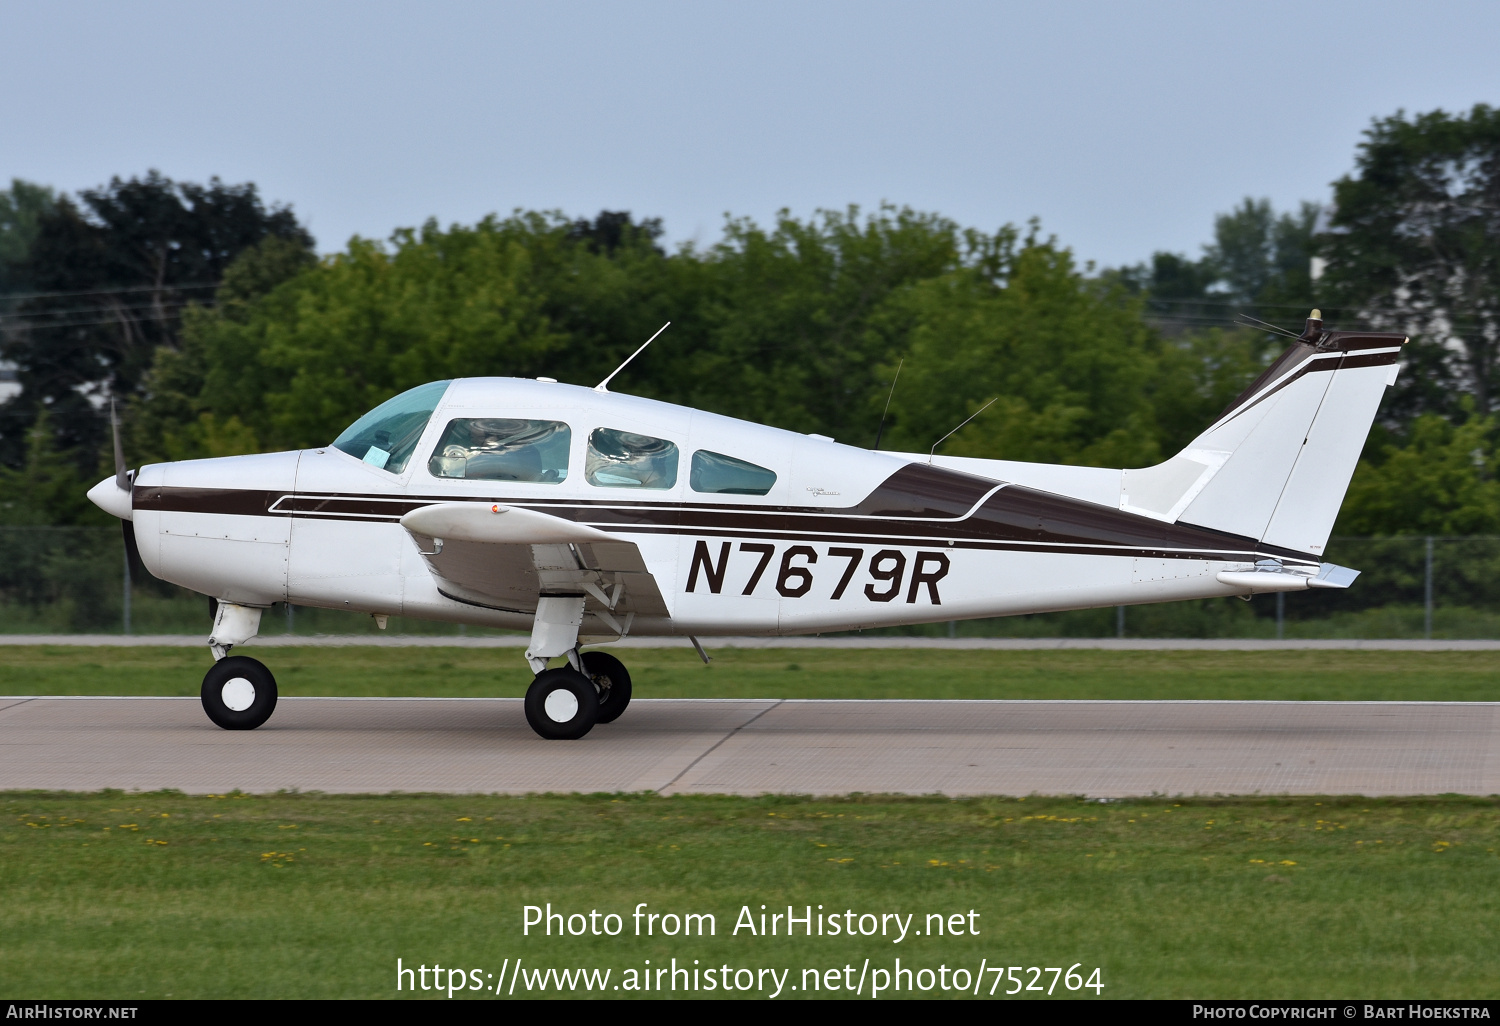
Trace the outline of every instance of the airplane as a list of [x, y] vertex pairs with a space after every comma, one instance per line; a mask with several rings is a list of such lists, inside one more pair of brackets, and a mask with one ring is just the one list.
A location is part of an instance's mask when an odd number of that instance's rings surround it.
[[256, 729], [275, 711], [277, 682], [263, 662], [230, 651], [257, 634], [262, 612], [276, 602], [369, 613], [383, 630], [390, 615], [530, 631], [525, 657], [535, 675], [524, 700], [525, 717], [543, 739], [577, 739], [624, 714], [631, 698], [631, 677], [619, 658], [586, 646], [632, 637], [688, 637], [705, 661], [700, 636], [797, 635], [1117, 605], [1348, 587], [1359, 572], [1323, 561], [1323, 552], [1382, 395], [1398, 374], [1402, 334], [1327, 330], [1316, 309], [1299, 337], [1183, 451], [1154, 467], [1120, 470], [872, 450], [608, 390], [539, 379], [481, 377], [434, 381], [398, 394], [358, 419], [328, 445], [302, 450], [154, 464], [127, 471], [116, 429], [116, 474], [90, 489], [88, 498], [122, 520], [127, 544], [155, 577], [210, 596], [212, 655], [200, 697], [210, 721], [225, 729]]

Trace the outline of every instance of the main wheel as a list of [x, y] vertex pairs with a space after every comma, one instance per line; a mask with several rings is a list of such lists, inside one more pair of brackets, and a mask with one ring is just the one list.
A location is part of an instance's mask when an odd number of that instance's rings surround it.
[[593, 682], [597, 690], [599, 709], [597, 722], [602, 723], [614, 722], [624, 712], [632, 697], [632, 688], [630, 676], [623, 663], [611, 654], [598, 651], [582, 653], [582, 663], [585, 673]]
[[229, 656], [215, 663], [204, 677], [201, 694], [202, 705], [209, 718], [221, 728], [231, 730], [250, 730], [262, 725], [274, 712], [278, 695], [275, 679], [267, 667], [256, 659], [243, 656]]
[[599, 718], [599, 701], [594, 683], [587, 677], [568, 666], [544, 671], [536, 676], [527, 693], [524, 704], [527, 721], [536, 733], [545, 739], [568, 740], [579, 739], [587, 734]]

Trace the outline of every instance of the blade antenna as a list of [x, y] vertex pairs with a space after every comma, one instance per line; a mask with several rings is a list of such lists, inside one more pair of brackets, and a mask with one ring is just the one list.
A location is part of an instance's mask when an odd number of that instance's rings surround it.
[[1239, 312], [1236, 317], [1243, 326], [1259, 328], [1292, 338], [1300, 337], [1294, 333], [1275, 325]]
[[132, 488], [124, 456], [115, 400], [111, 397], [110, 408], [110, 417], [112, 432], [116, 484], [121, 491], [128, 491]]
[[874, 446], [874, 452], [879, 450], [883, 429], [894, 392], [904, 361], [904, 356], [898, 363], [898, 367], [893, 379], [879, 426]]
[[669, 327], [672, 322], [668, 321], [640, 347], [623, 362], [610, 374], [593, 389], [600, 393], [608, 393], [607, 384], [616, 376], [637, 356], [646, 348], [663, 332]]
[[935, 442], [932, 447], [929, 454], [929, 463], [931, 463], [935, 454], [936, 448], [944, 441], [976, 418], [991, 406], [998, 399], [997, 395], [977, 411]]

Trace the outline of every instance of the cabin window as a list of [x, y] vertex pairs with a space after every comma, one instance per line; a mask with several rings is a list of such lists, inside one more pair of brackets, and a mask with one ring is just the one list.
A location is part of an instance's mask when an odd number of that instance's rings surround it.
[[376, 468], [398, 475], [404, 471], [426, 426], [449, 384], [448, 379], [429, 383], [406, 391], [381, 404], [360, 418], [335, 439], [332, 446]]
[[675, 487], [678, 471], [678, 448], [673, 442], [645, 435], [599, 427], [590, 434], [585, 470], [586, 481], [595, 486], [667, 489]]
[[740, 459], [705, 450], [700, 450], [693, 453], [690, 469], [690, 487], [696, 492], [725, 494], [766, 495], [775, 483], [777, 475], [772, 471]]
[[556, 483], [565, 480], [568, 470], [571, 431], [566, 423], [543, 420], [488, 418], [464, 418], [449, 422], [428, 464], [430, 473], [436, 477], [481, 480]]

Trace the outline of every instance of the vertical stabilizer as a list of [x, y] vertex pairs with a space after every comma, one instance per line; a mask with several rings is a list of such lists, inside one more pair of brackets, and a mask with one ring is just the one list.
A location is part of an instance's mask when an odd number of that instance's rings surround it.
[[[1299, 553], [1322, 554], [1386, 386], [1394, 383], [1401, 347], [1408, 339], [1400, 334], [1323, 331], [1321, 319], [1313, 317], [1300, 338], [1222, 413], [1219, 419], [1178, 456], [1157, 467], [1126, 472], [1122, 507], [1131, 508], [1131, 494], [1146, 495], [1154, 504], [1157, 517], [1236, 534]], [[1188, 463], [1202, 468], [1195, 478]], [[1192, 478], [1185, 489], [1177, 485]]]

